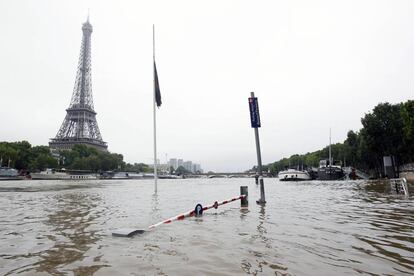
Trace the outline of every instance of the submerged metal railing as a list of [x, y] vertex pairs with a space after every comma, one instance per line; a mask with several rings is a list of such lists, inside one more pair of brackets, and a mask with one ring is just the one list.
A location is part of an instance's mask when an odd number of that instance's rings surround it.
[[390, 184], [391, 192], [394, 194], [400, 194], [408, 196], [409, 194], [409, 192], [407, 182], [405, 178], [393, 178], [395, 179], [390, 179]]

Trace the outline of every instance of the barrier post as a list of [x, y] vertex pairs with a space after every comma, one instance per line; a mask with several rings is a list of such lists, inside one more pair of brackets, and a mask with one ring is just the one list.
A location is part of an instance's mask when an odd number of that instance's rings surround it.
[[248, 205], [248, 186], [240, 186], [240, 192], [241, 196], [245, 195], [245, 197], [241, 198], [241, 207], [247, 207]]

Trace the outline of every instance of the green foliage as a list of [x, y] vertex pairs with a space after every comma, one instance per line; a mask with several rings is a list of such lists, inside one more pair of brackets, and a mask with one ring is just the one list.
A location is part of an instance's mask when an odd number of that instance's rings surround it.
[[151, 172], [151, 168], [146, 164], [142, 163], [133, 163], [135, 164], [126, 163], [124, 169], [125, 171], [134, 172], [143, 172], [148, 173], [146, 172]]
[[402, 134], [403, 126], [400, 109], [401, 109], [401, 105], [392, 105], [388, 103], [381, 103], [375, 107], [372, 113], [366, 114], [364, 118], [360, 119], [364, 130], [364, 134], [363, 138], [367, 141], [367, 149], [371, 154], [375, 154], [380, 159], [385, 155], [393, 155], [399, 157], [402, 150]]
[[10, 159], [10, 166], [15, 168], [19, 170], [23, 169], [30, 170], [42, 170], [46, 168], [56, 168], [58, 164], [57, 160], [52, 156], [48, 147], [46, 146], [38, 146], [32, 147], [30, 143], [26, 141], [19, 142], [0, 142], [0, 156], [2, 159], [2, 166], [7, 166]]
[[175, 172], [177, 175], [181, 175], [191, 173], [182, 166], [179, 166], [175, 171]]
[[43, 154], [43, 153], [36, 156], [35, 159], [30, 162], [28, 167], [29, 171], [42, 170], [43, 170], [47, 168], [56, 168], [58, 164], [57, 159], [53, 157], [48, 153], [49, 154]]
[[85, 145], [76, 145], [70, 150], [65, 150], [60, 152], [60, 161], [63, 167], [74, 170], [85, 170], [97, 172], [100, 171], [108, 171], [121, 169], [125, 169], [125, 163], [123, 160], [123, 156], [120, 154], [105, 152], [100, 151], [92, 147], [89, 147]]
[[[363, 127], [359, 132], [349, 131], [346, 140], [342, 143], [332, 145], [332, 155], [335, 160], [339, 160], [342, 165], [352, 166], [362, 170], [368, 171], [375, 175], [380, 176], [383, 164], [382, 157], [388, 155], [393, 155], [399, 165], [408, 162], [414, 162], [414, 101], [411, 100], [404, 103], [398, 104], [381, 103], [376, 106], [371, 113], [366, 114], [361, 120]], [[276, 174], [280, 171], [285, 169], [289, 166], [294, 167], [303, 164], [309, 167], [318, 167], [319, 160], [328, 158], [328, 153], [329, 147], [323, 149], [302, 155], [293, 155], [288, 158], [284, 158], [268, 165], [272, 174]]]
[[17, 159], [18, 153], [16, 149], [9, 143], [5, 142], [1, 142], [0, 145], [0, 158], [2, 161], [0, 165], [4, 166], [5, 165], [7, 166], [9, 162], [9, 159], [11, 162], [11, 166], [14, 166], [14, 163]]
[[133, 165], [127, 164], [123, 161], [123, 156], [119, 154], [100, 151], [94, 148], [83, 145], [75, 145], [72, 149], [59, 152], [59, 159], [51, 154], [49, 147], [45, 146], [37, 146], [33, 147], [26, 140], [21, 142], [0, 142], [0, 156], [2, 159], [2, 166], [7, 166], [10, 159], [10, 166], [20, 170], [23, 169], [31, 171], [36, 171], [43, 170], [47, 168], [52, 168], [63, 167], [67, 169], [78, 170], [86, 170], [96, 172], [131, 168], [135, 171], [140, 172], [145, 172], [149, 171], [148, 166], [142, 163]]
[[414, 101], [410, 100], [402, 104], [401, 109], [401, 117], [403, 125], [403, 145], [405, 150], [406, 150], [405, 154], [403, 154], [403, 161], [408, 162], [414, 162]]

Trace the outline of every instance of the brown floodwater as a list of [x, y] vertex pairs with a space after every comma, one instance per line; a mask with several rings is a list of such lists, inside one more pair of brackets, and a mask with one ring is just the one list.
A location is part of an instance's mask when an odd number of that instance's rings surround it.
[[[265, 179], [267, 205], [262, 207], [255, 203], [260, 193], [253, 179], [210, 179], [160, 180], [158, 184], [158, 196], [153, 195], [153, 183], [149, 180], [99, 181], [30, 181], [0, 182], [0, 275], [241, 275], [245, 274], [282, 275], [414, 275], [414, 197], [395, 196], [374, 189], [366, 189], [366, 182], [318, 182], [284, 183], [274, 179]], [[239, 195], [241, 185], [249, 186], [249, 209], [241, 209], [239, 200], [205, 212], [202, 217], [191, 218], [158, 227], [153, 231], [129, 238], [112, 237], [111, 232], [120, 227], [144, 228], [154, 223], [194, 208], [197, 203], [207, 205]]]

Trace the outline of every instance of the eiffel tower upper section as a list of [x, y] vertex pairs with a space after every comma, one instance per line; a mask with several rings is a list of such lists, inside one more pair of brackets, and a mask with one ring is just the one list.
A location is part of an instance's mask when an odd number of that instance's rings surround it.
[[82, 27], [83, 35], [77, 71], [73, 93], [69, 107], [65, 118], [55, 138], [52, 138], [48, 145], [53, 149], [70, 149], [76, 144], [82, 144], [94, 147], [103, 151], [107, 151], [107, 144], [102, 139], [96, 119], [96, 113], [94, 110], [92, 92], [91, 61], [91, 36], [93, 29], [88, 17], [88, 21], [84, 23]]

